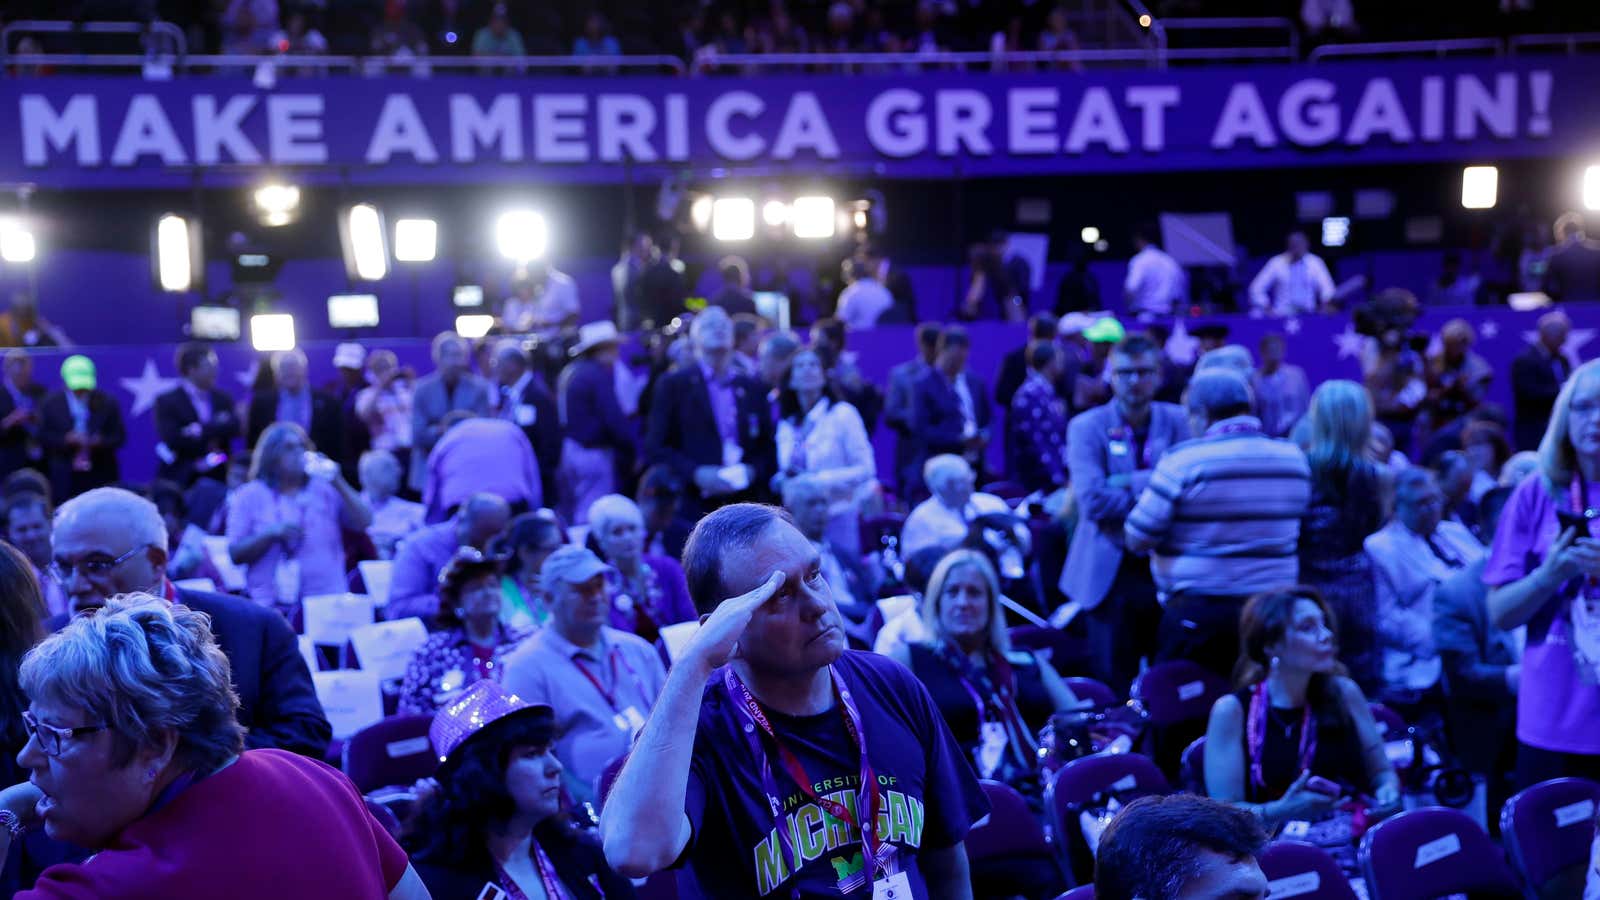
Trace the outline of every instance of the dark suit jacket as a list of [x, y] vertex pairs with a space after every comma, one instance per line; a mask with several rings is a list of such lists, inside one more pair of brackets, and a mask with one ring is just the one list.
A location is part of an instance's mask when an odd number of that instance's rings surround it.
[[[29, 456], [29, 442], [37, 439], [37, 424], [31, 425], [19, 425], [0, 430], [0, 479], [12, 472], [36, 464]], [[11, 414], [16, 408], [16, 403], [9, 390], [0, 384], [0, 420]], [[33, 399], [36, 412], [46, 393], [46, 389], [39, 384], [31, 384], [23, 393]]]
[[[213, 634], [230, 663], [233, 684], [240, 701], [237, 721], [246, 728], [246, 749], [276, 748], [324, 760], [333, 733], [317, 697], [310, 672], [298, 648], [296, 636], [282, 616], [241, 597], [181, 589], [177, 590], [177, 602], [210, 616]], [[68, 615], [57, 615], [46, 624], [54, 632], [67, 625]]]
[[538, 462], [543, 497], [550, 503], [557, 495], [557, 477], [561, 454], [563, 437], [557, 405], [553, 396], [538, 376], [529, 379], [523, 390], [511, 401], [516, 405], [508, 416], [521, 427], [528, 440]]
[[[964, 419], [959, 398], [950, 381], [936, 368], [924, 374], [913, 387], [912, 398], [911, 431], [917, 449], [906, 475], [917, 493], [923, 490], [922, 467], [928, 458], [941, 454], [963, 455], [966, 449], [963, 435]], [[980, 378], [966, 371], [961, 377], [966, 379], [972, 397], [977, 428], [981, 430], [990, 427], [992, 415], [988, 391]], [[974, 470], [981, 470], [981, 466], [974, 465]]]
[[[343, 437], [344, 411], [339, 399], [313, 389], [310, 393], [312, 406], [309, 437], [317, 450], [335, 459], [341, 458], [345, 450]], [[262, 432], [276, 421], [279, 399], [278, 390], [256, 392], [251, 400], [247, 416], [247, 447], [254, 448]]]
[[1505, 635], [1494, 630], [1486, 610], [1487, 589], [1481, 580], [1486, 561], [1482, 560], [1456, 573], [1437, 587], [1434, 597], [1434, 640], [1443, 665], [1452, 734], [1470, 736], [1456, 743], [1463, 767], [1475, 772], [1491, 772], [1503, 747], [1493, 736], [1502, 736], [1514, 747], [1516, 698], [1505, 683], [1505, 670], [1514, 660]]
[[58, 502], [92, 488], [113, 484], [120, 480], [117, 452], [125, 442], [126, 435], [122, 413], [115, 400], [106, 392], [96, 389], [88, 397], [88, 432], [101, 438], [102, 443], [89, 454], [91, 469], [86, 472], [75, 472], [72, 467], [75, 450], [65, 443], [66, 436], [75, 426], [65, 391], [57, 390], [46, 398], [41, 408], [40, 441], [44, 448], [54, 495]]
[[765, 387], [752, 378], [736, 375], [733, 379], [737, 411], [738, 440], [744, 452], [743, 461], [753, 469], [750, 490], [712, 499], [709, 503], [699, 496], [693, 477], [696, 467], [723, 465], [722, 442], [711, 404], [710, 395], [698, 361], [662, 376], [651, 402], [644, 444], [648, 464], [666, 463], [678, 474], [687, 488], [683, 501], [686, 514], [696, 515], [701, 511], [728, 503], [763, 498], [777, 468], [774, 427]]
[[1542, 347], [1530, 345], [1515, 357], [1512, 364], [1512, 380], [1514, 403], [1514, 450], [1536, 450], [1542, 438], [1556, 398], [1565, 376], [1558, 376], [1558, 370], [1570, 376], [1571, 364], [1564, 358], [1557, 360], [1548, 355]]
[[[198, 414], [184, 389], [180, 385], [158, 397], [153, 411], [159, 438], [175, 458], [170, 462], [163, 460], [158, 471], [160, 477], [187, 486], [198, 476], [197, 464], [211, 451], [231, 452], [234, 439], [240, 435], [240, 425], [233, 407], [234, 401], [228, 394], [214, 388], [209, 393], [213, 416], [210, 421], [202, 424], [201, 435], [194, 437], [182, 433], [186, 427], [199, 421]], [[212, 473], [219, 479], [225, 474], [219, 470]]]

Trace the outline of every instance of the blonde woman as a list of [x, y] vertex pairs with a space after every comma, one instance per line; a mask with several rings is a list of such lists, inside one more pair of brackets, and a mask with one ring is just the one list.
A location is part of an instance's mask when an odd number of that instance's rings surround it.
[[1590, 361], [1573, 372], [1560, 391], [1540, 447], [1538, 469], [1518, 484], [1503, 510], [1482, 579], [1491, 588], [1487, 608], [1495, 627], [1507, 630], [1527, 625], [1527, 638], [1518, 691], [1517, 727], [1519, 788], [1560, 776], [1600, 777], [1600, 611], [1600, 542], [1591, 533], [1592, 518], [1600, 508], [1600, 361]]
[[1005, 781], [1021, 787], [1039, 787], [1031, 778], [1038, 761], [1037, 734], [1053, 713], [1076, 708], [1077, 699], [1051, 666], [1032, 652], [1010, 648], [996, 572], [987, 558], [977, 551], [962, 548], [945, 556], [934, 570], [920, 610], [928, 640], [898, 647], [894, 655], [923, 681], [958, 742], [963, 746], [981, 777]]

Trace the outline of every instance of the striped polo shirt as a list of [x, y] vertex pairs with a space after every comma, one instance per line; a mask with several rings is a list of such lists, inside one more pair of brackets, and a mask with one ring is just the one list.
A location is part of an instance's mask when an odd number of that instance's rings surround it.
[[1257, 417], [1238, 416], [1212, 424], [1204, 436], [1175, 446], [1160, 459], [1143, 494], [1126, 520], [1125, 533], [1129, 547], [1150, 548], [1153, 579], [1164, 596], [1185, 592], [1209, 595], [1244, 596], [1298, 582], [1298, 544], [1300, 521], [1307, 511], [1311, 493], [1309, 465], [1303, 453], [1295, 444], [1265, 436]]

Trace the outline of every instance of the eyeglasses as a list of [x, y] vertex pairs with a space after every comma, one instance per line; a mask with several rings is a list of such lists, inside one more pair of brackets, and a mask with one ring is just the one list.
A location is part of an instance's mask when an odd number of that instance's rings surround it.
[[25, 725], [46, 755], [52, 757], [60, 757], [63, 752], [66, 740], [108, 729], [108, 725], [103, 724], [84, 726], [73, 728], [60, 728], [39, 722], [31, 712], [26, 710], [21, 713]]
[[1119, 368], [1111, 370], [1113, 377], [1130, 380], [1151, 377], [1157, 374], [1157, 369], [1152, 367], [1131, 367], [1129, 368]]
[[147, 549], [148, 545], [138, 545], [118, 557], [93, 556], [74, 562], [58, 558], [52, 561], [49, 567], [49, 572], [56, 581], [64, 585], [71, 579], [74, 571], [81, 573], [85, 578], [92, 579], [104, 576], [139, 553]]

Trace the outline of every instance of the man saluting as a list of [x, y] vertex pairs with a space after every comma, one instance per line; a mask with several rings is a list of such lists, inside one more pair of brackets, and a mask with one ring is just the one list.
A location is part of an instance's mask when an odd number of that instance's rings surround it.
[[847, 650], [842, 624], [816, 550], [780, 509], [737, 503], [703, 518], [684, 549], [685, 571], [704, 624], [671, 672], [656, 706], [603, 808], [601, 828], [607, 858], [619, 872], [635, 878], [678, 865], [683, 896], [810, 898], [848, 896], [896, 900], [973, 897], [963, 840], [972, 823], [988, 811], [975, 776], [926, 691], [911, 673], [887, 657]]

